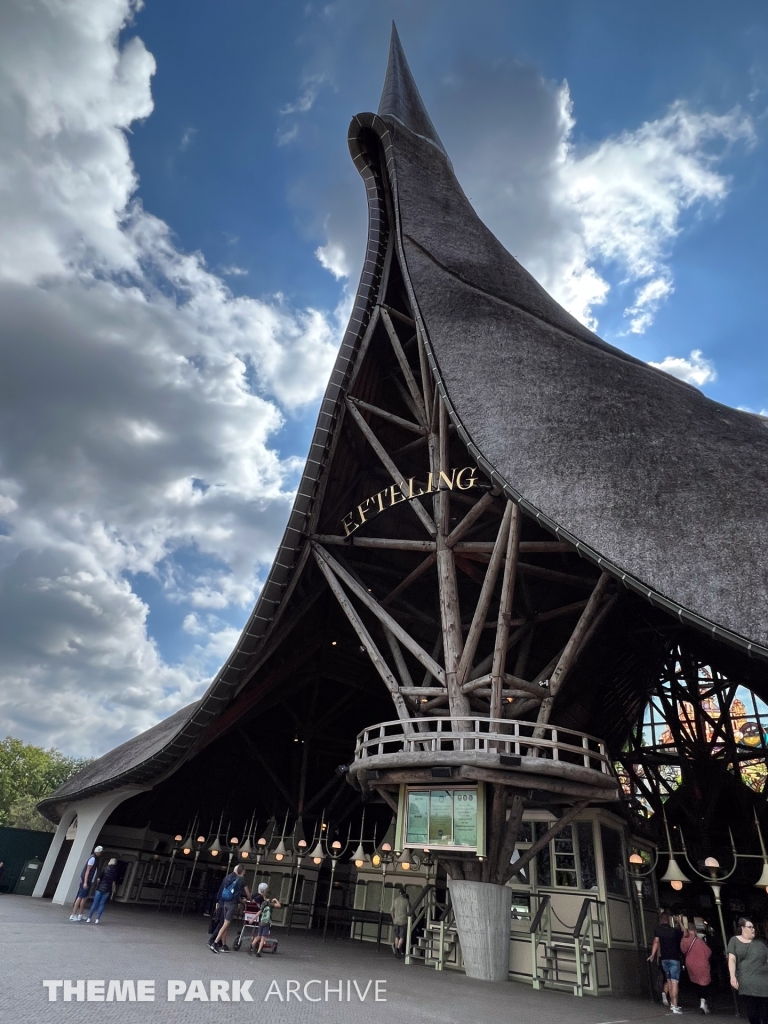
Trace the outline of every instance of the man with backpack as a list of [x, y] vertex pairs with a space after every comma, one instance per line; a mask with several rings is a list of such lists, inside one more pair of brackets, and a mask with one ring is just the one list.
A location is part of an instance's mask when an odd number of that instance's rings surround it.
[[241, 864], [237, 864], [232, 872], [224, 877], [217, 895], [217, 906], [219, 913], [223, 915], [223, 922], [217, 934], [211, 937], [208, 944], [212, 952], [217, 953], [230, 951], [225, 941], [229, 926], [238, 907], [241, 896], [244, 892], [246, 898], [251, 899], [251, 892], [245, 884], [245, 867]]
[[268, 897], [268, 883], [261, 883], [258, 887], [258, 894], [254, 901], [260, 904], [260, 913], [258, 921], [258, 927], [249, 948], [249, 955], [255, 952], [256, 956], [261, 957], [263, 948], [270, 934], [272, 914], [273, 909], [280, 908], [281, 904], [278, 899]]

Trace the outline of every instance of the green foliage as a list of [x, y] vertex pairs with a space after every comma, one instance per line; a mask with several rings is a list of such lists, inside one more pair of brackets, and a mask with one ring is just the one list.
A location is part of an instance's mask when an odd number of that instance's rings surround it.
[[7, 814], [5, 824], [11, 827], [23, 829], [32, 829], [37, 831], [52, 832], [56, 831], [56, 825], [46, 819], [37, 811], [36, 806], [39, 801], [39, 797], [28, 794], [24, 794], [16, 799], [11, 806]]
[[86, 759], [68, 757], [54, 748], [46, 750], [9, 736], [0, 742], [0, 825], [11, 825], [17, 827], [43, 827], [38, 824], [21, 824], [29, 821], [44, 822], [34, 809], [34, 805], [66, 781], [76, 772], [90, 762]]

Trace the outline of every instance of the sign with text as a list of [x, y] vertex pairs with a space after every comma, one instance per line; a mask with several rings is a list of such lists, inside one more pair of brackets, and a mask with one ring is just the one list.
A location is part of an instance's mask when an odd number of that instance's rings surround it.
[[484, 843], [484, 806], [482, 786], [460, 786], [462, 787], [429, 788], [404, 787], [401, 799], [402, 816], [399, 823], [402, 830], [401, 847], [445, 849], [474, 851], [482, 855]]
[[399, 486], [394, 484], [366, 499], [342, 519], [341, 524], [347, 537], [377, 515], [395, 505], [442, 490], [453, 490], [466, 491], [478, 485], [477, 468], [472, 465], [458, 470], [454, 469], [447, 473], [441, 470], [439, 474], [428, 473], [426, 483], [420, 483], [413, 477], [403, 480]]

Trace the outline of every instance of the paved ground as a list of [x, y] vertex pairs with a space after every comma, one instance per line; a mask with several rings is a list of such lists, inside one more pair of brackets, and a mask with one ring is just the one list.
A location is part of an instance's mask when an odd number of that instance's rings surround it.
[[[260, 1022], [267, 1024], [423, 1024], [434, 1022], [500, 1024], [641, 1024], [672, 1019], [668, 1011], [647, 1001], [610, 997], [578, 999], [562, 992], [535, 992], [524, 984], [487, 984], [470, 980], [461, 974], [405, 965], [383, 949], [377, 953], [373, 945], [294, 935], [281, 939], [279, 953], [255, 959], [242, 952], [213, 956], [206, 947], [207, 919], [173, 917], [143, 908], [109, 905], [99, 926], [69, 923], [67, 911], [46, 901], [6, 895], [0, 897], [0, 1020], [23, 1024], [135, 1024], [174, 1022], [178, 1024]], [[63, 1001], [63, 987], [57, 988], [58, 1001], [50, 1002], [43, 981], [155, 981], [155, 1002]], [[231, 997], [234, 981], [252, 983], [244, 988], [253, 1001], [226, 1002], [167, 1000], [168, 980], [183, 982], [191, 995], [201, 991], [210, 996], [211, 981], [225, 981]], [[288, 981], [303, 997], [305, 984], [315, 978], [321, 983], [308, 986], [307, 994], [317, 1002], [286, 1000]], [[723, 1004], [723, 1013], [710, 1016], [712, 1024], [733, 1016], [733, 1009]], [[374, 1001], [375, 981], [379, 979], [379, 1002]], [[358, 998], [371, 980], [364, 1003]], [[331, 989], [326, 1003], [324, 988], [326, 981]], [[341, 1003], [337, 991], [341, 979]]]

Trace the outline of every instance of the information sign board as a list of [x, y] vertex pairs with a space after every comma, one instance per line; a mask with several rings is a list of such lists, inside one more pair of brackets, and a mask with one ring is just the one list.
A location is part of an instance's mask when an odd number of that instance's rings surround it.
[[481, 785], [434, 788], [402, 786], [398, 825], [398, 847], [463, 850], [477, 852], [479, 856], [484, 854], [484, 812], [483, 789]]

